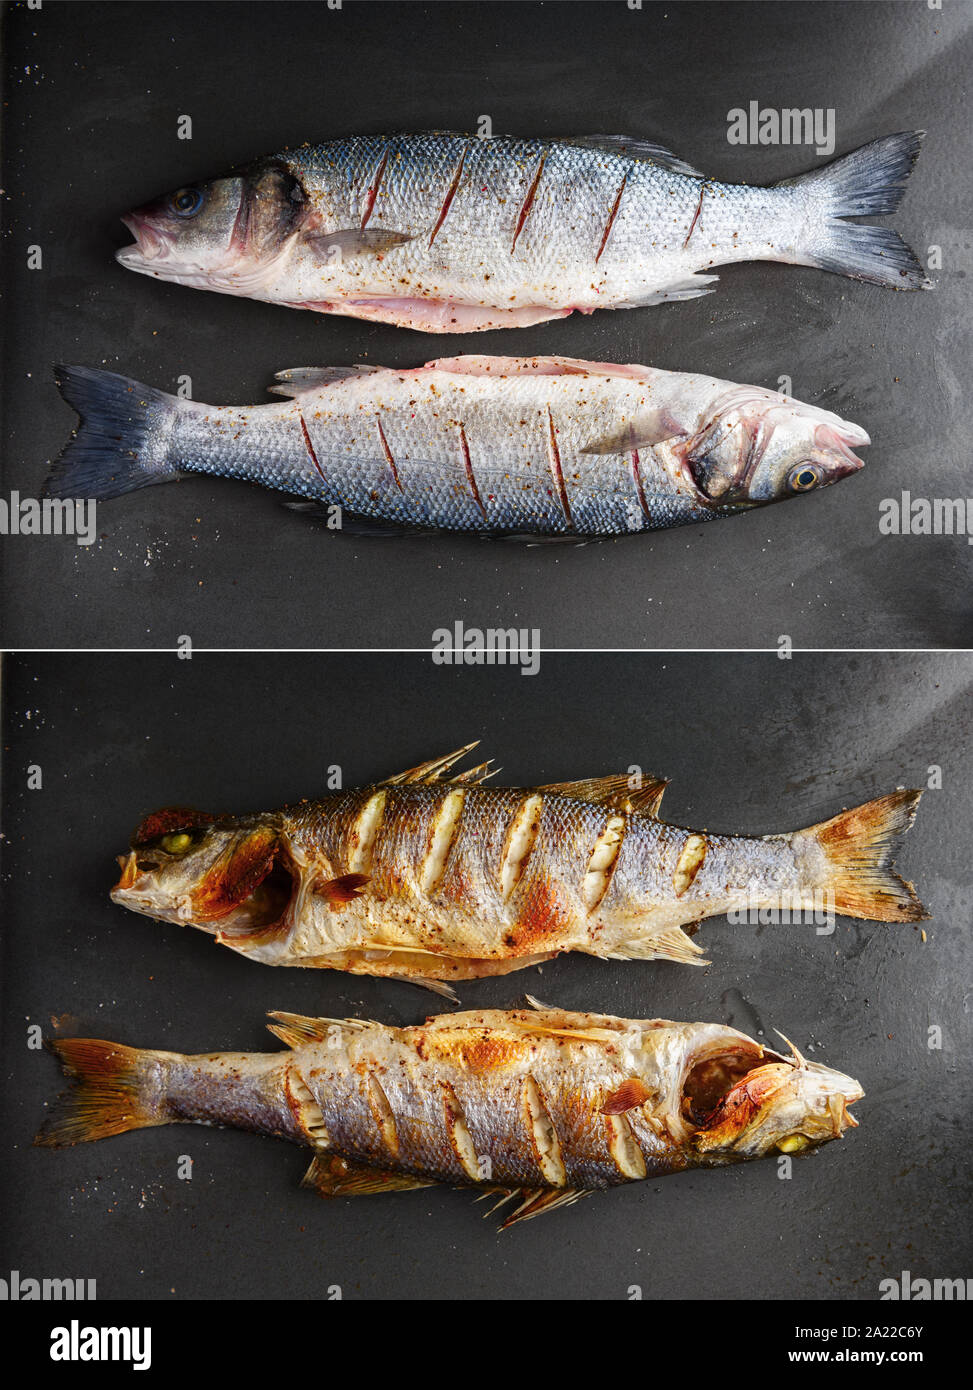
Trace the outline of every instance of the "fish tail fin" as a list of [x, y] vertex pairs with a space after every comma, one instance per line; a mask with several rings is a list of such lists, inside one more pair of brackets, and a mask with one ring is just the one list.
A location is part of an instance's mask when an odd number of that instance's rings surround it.
[[900, 790], [848, 810], [799, 834], [813, 838], [827, 860], [821, 887], [833, 893], [836, 911], [855, 917], [888, 922], [913, 922], [926, 919], [928, 915], [912, 884], [902, 879], [892, 868], [895, 840], [908, 831], [914, 820], [922, 792], [917, 790]]
[[45, 486], [45, 495], [55, 498], [111, 498], [148, 485], [175, 479], [180, 471], [170, 459], [170, 444], [173, 424], [184, 404], [175, 397], [118, 374], [84, 366], [56, 366], [55, 378], [62, 397], [80, 416], [80, 426], [53, 465]]
[[896, 211], [902, 199], [908, 178], [920, 150], [924, 132], [903, 132], [880, 138], [823, 167], [777, 185], [801, 188], [814, 197], [824, 215], [815, 225], [808, 243], [802, 247], [801, 263], [891, 288], [911, 290], [933, 287], [913, 250], [891, 229], [846, 222], [843, 218], [879, 215]]
[[57, 1148], [116, 1135], [130, 1130], [168, 1123], [170, 1119], [165, 1102], [165, 1082], [158, 1065], [164, 1055], [102, 1040], [74, 1038], [45, 1040], [45, 1044], [58, 1058], [73, 1086], [57, 1099], [34, 1141], [35, 1145]]

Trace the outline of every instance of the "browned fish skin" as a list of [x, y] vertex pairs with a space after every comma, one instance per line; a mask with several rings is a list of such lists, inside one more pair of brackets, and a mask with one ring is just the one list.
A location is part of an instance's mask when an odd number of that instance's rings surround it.
[[201, 1056], [146, 1051], [85, 1039], [57, 1040], [50, 1045], [78, 1084], [49, 1119], [36, 1142], [53, 1147], [141, 1127], [183, 1121], [232, 1126], [301, 1142], [316, 1152], [306, 1183], [328, 1196], [449, 1182], [525, 1196], [520, 1219], [590, 1191], [696, 1166], [715, 1166], [761, 1156], [776, 1148], [825, 1142], [856, 1123], [846, 1108], [864, 1093], [855, 1080], [802, 1058], [774, 1053], [730, 1027], [572, 1013], [539, 1007], [535, 1010], [467, 1012], [435, 1017], [418, 1027], [392, 1028], [377, 1023], [275, 1014], [272, 1030], [291, 1046], [291, 1052], [271, 1054], [220, 1053]]
[[780, 907], [819, 909], [826, 898], [836, 911], [878, 920], [914, 920], [925, 914], [911, 887], [890, 871], [893, 840], [910, 826], [921, 793], [901, 790], [806, 830], [757, 838], [693, 831], [666, 824], [656, 817], [664, 782], [652, 779], [633, 789], [622, 776], [532, 789], [483, 787], [484, 767], [450, 781], [442, 777], [459, 753], [373, 786], [343, 791], [299, 808], [263, 816], [223, 819], [181, 811], [159, 812], [139, 829], [114, 899], [163, 920], [191, 923], [214, 933], [219, 941], [264, 963], [338, 968], [354, 972], [442, 981], [505, 973], [571, 950], [617, 959], [661, 957], [691, 963], [707, 963], [682, 928], [735, 908]]

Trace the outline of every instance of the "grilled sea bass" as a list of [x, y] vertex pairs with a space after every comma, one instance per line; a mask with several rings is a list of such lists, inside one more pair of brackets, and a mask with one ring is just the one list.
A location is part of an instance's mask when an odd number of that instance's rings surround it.
[[437, 982], [503, 974], [574, 950], [609, 959], [665, 959], [705, 965], [700, 949], [682, 928], [733, 909], [774, 908], [825, 910], [883, 921], [914, 921], [926, 915], [911, 886], [890, 870], [893, 841], [911, 825], [921, 793], [902, 789], [804, 830], [759, 838], [704, 833], [678, 828], [657, 819], [664, 781], [617, 776], [524, 789], [484, 787], [488, 763], [451, 775], [464, 749], [371, 786], [347, 790], [274, 813], [229, 818], [175, 807], [151, 814], [138, 828], [112, 896], [116, 902], [158, 919], [198, 926], [235, 951], [266, 964], [319, 967]]
[[482, 1011], [434, 1017], [419, 1027], [397, 1028], [355, 1020], [314, 1019], [274, 1012], [271, 1030], [292, 1048], [289, 1053], [187, 1056], [89, 1039], [61, 1039], [48, 1043], [76, 1084], [50, 1115], [36, 1143], [58, 1147], [149, 1126], [183, 1122], [223, 1125], [292, 1140], [316, 1152], [304, 1182], [327, 1197], [400, 1190], [440, 1183], [471, 1185], [518, 1203], [505, 1225], [574, 1201], [589, 1191], [696, 1167], [717, 1166], [823, 1143], [857, 1123], [846, 1108], [864, 1094], [857, 1081], [800, 1056], [773, 1053], [734, 1029], [712, 1024], [641, 1021], [539, 1008], [535, 1011]]
[[704, 272], [733, 261], [770, 260], [814, 266], [896, 289], [924, 289], [929, 283], [917, 258], [893, 230], [843, 220], [895, 211], [920, 146], [920, 134], [908, 131], [878, 139], [827, 166], [766, 188], [721, 183], [706, 177], [658, 145], [618, 135], [549, 141], [436, 133], [353, 137], [285, 151], [206, 184], [184, 187], [134, 211], [125, 220], [136, 241], [116, 254], [125, 267], [160, 279], [289, 306], [443, 333], [526, 326], [572, 313], [690, 299], [710, 292], [717, 276]]
[[50, 496], [106, 498], [193, 474], [242, 478], [306, 500], [290, 505], [335, 519], [330, 509], [340, 508], [342, 530], [445, 530], [492, 535], [579, 537], [611, 536], [707, 521], [821, 489], [861, 469], [855, 449], [870, 442], [864, 429], [827, 411], [766, 389], [690, 374], [556, 357], [514, 358], [463, 356], [408, 370], [363, 367], [287, 370], [271, 390], [292, 398], [285, 403], [223, 408], [177, 398], [112, 373], [81, 367], [57, 368], [61, 393], [81, 416], [82, 426], [54, 466], [46, 487]]

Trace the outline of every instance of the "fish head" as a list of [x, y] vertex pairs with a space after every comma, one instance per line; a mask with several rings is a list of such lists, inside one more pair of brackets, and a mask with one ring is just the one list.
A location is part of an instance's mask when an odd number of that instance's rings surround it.
[[200, 288], [243, 294], [258, 294], [290, 247], [309, 211], [309, 202], [301, 181], [281, 161], [265, 160], [212, 182], [187, 185], [137, 208], [121, 219], [135, 239], [134, 243], [117, 251], [117, 260], [128, 269]]
[[820, 1064], [809, 1062], [794, 1048], [790, 1058], [755, 1047], [750, 1056], [741, 1055], [734, 1066], [718, 1077], [714, 1088], [711, 1064], [701, 1084], [693, 1069], [689, 1073], [685, 1089], [684, 1112], [693, 1125], [691, 1144], [703, 1163], [716, 1164], [760, 1157], [774, 1151], [791, 1154], [841, 1136], [847, 1128], [858, 1126], [848, 1107], [865, 1094], [855, 1079]]
[[267, 933], [283, 920], [292, 896], [293, 879], [283, 859], [283, 846], [279, 828], [271, 818], [222, 818], [184, 808], [168, 808], [148, 816], [135, 832], [128, 855], [118, 857], [122, 875], [111, 893], [112, 901], [159, 920], [196, 926], [217, 936], [242, 939]]
[[680, 446], [680, 453], [698, 491], [715, 505], [747, 507], [762, 505], [820, 489], [857, 472], [864, 463], [852, 450], [870, 443], [866, 431], [832, 413], [759, 388], [746, 387], [729, 392], [708, 415], [701, 429]]

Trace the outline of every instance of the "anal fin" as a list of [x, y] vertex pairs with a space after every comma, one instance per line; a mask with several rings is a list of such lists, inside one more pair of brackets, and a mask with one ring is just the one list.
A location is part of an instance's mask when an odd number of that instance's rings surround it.
[[712, 963], [703, 957], [702, 949], [694, 944], [687, 934], [688, 927], [672, 926], [662, 931], [632, 938], [618, 945], [605, 956], [609, 959], [664, 959], [686, 964], [705, 966]]
[[314, 1157], [302, 1179], [301, 1186], [315, 1190], [321, 1196], [327, 1198], [343, 1196], [372, 1195], [384, 1192], [406, 1191], [437, 1185], [431, 1180], [418, 1178], [411, 1175], [370, 1168], [338, 1155], [323, 1155]]

